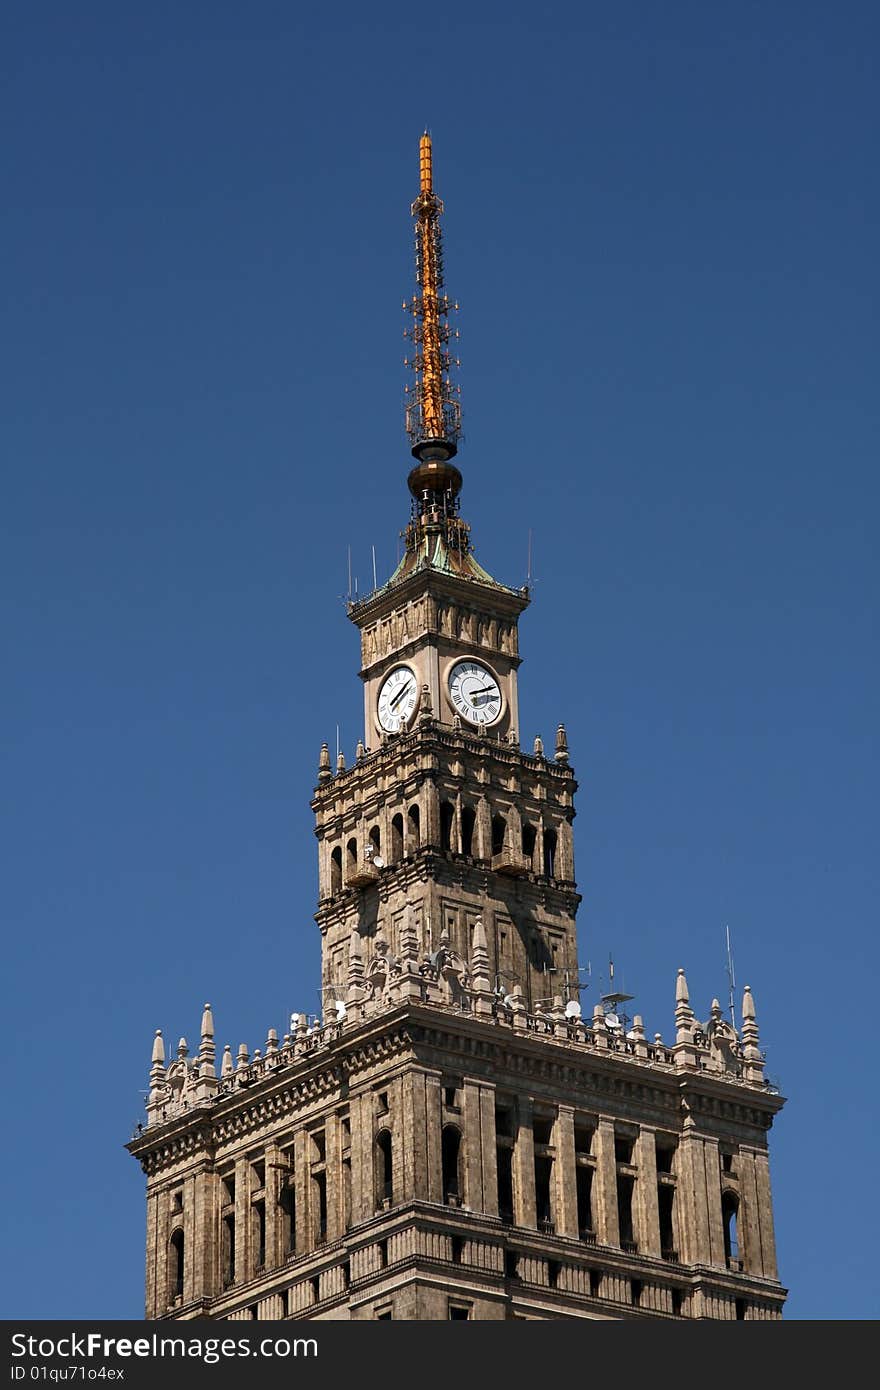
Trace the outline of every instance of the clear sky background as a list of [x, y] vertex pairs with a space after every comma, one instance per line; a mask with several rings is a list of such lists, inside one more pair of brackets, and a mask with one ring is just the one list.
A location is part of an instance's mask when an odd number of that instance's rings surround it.
[[725, 991], [724, 924], [731, 926], [738, 984], [752, 984], [769, 1072], [789, 1099], [770, 1136], [780, 1266], [793, 1319], [877, 1317], [876, 1070], [878, 659], [875, 633], [877, 489], [878, 7], [873, 3], [638, 2], [492, 6], [50, 3], [6, 5], [0, 42], [2, 233], [2, 618], [5, 1165], [3, 1316], [136, 1318], [143, 1312], [144, 1176], [122, 1147], [142, 1113], [153, 1029], [196, 1042], [202, 1002], [213, 1002], [219, 1043], [258, 1045], [295, 1010], [317, 1008], [316, 848], [309, 805], [322, 739], [353, 753], [363, 720], [357, 641], [343, 604], [349, 543], [361, 590], [391, 573], [407, 512], [402, 300], [414, 287], [409, 205], [417, 190], [419, 133], [430, 126], [444, 217], [448, 290], [461, 302], [464, 510], [482, 563], [503, 582], [522, 584], [533, 530], [534, 603], [522, 621], [522, 743], [566, 721], [579, 788], [576, 832], [581, 960], [594, 966], [586, 1009], [601, 993], [609, 951], [649, 1030], [671, 1040], [676, 967], [685, 965], [698, 1017]]

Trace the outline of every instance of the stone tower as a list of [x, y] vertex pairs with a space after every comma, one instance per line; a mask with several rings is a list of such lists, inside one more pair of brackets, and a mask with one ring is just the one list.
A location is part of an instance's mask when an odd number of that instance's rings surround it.
[[707, 1021], [695, 1018], [682, 969], [675, 984], [674, 1041], [647, 1037], [641, 1018], [622, 1022], [611, 994], [584, 1020], [578, 1001], [577, 907], [572, 831], [576, 785], [561, 723], [551, 751], [519, 748], [518, 621], [530, 595], [497, 583], [477, 561], [458, 504], [463, 479], [454, 463], [460, 429], [440, 246], [441, 203], [434, 192], [430, 138], [420, 148], [421, 189], [415, 204], [418, 294], [411, 301], [414, 381], [408, 394], [411, 511], [403, 560], [387, 583], [348, 608], [360, 633], [366, 728], [350, 769], [322, 746], [314, 800], [318, 849], [323, 1012], [317, 1019], [295, 1014], [282, 1038], [270, 1028], [264, 1049], [225, 1049], [218, 1073], [211, 1008], [205, 1005], [196, 1056], [182, 1039], [172, 1060], [155, 1035], [146, 1123], [128, 1145], [147, 1175], [146, 1317], [239, 1319], [780, 1318], [785, 1293], [777, 1278], [766, 1135], [783, 1100], [765, 1080], [754, 1003], [747, 987], [738, 1032], [713, 999]]

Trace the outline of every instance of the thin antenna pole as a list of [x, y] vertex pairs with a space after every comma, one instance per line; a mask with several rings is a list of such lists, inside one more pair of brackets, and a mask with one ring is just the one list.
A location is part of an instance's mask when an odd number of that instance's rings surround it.
[[527, 562], [527, 584], [531, 585], [532, 563], [532, 530], [529, 528], [528, 535]]
[[348, 549], [348, 597], [350, 602], [352, 595], [352, 578], [351, 555], [351, 547], [349, 544]]
[[732, 1027], [736, 1028], [735, 1005], [735, 981], [734, 966], [731, 945], [729, 926], [727, 924], [725, 928], [726, 934], [727, 966], [727, 970], [729, 985], [729, 1010]]
[[373, 576], [374, 590], [378, 587], [377, 580], [376, 555], [375, 545], [372, 545], [372, 560]]
[[340, 727], [337, 722], [336, 729], [336, 752], [337, 764], [340, 750]]

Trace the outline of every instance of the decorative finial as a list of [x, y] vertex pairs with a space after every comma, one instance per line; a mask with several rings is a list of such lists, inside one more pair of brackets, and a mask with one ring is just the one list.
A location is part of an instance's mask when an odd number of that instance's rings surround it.
[[340, 750], [337, 756], [337, 773], [341, 773], [345, 771], [346, 767], [344, 753]]
[[759, 1031], [756, 1019], [755, 1005], [750, 986], [745, 985], [743, 998], [741, 1037], [745, 1079], [754, 1082], [763, 1082], [764, 1058], [759, 1046]]
[[544, 757], [544, 744], [541, 736], [536, 736], [534, 740], [534, 756], [539, 757]]
[[177, 1055], [178, 1059], [183, 1060], [188, 1056], [188, 1045], [185, 1037], [181, 1037], [178, 1042]]
[[564, 725], [560, 723], [557, 728], [556, 739], [555, 759], [557, 763], [564, 764], [568, 763], [569, 759], [569, 754], [566, 731]]
[[237, 1065], [238, 1069], [246, 1068], [249, 1064], [249, 1055], [246, 1043], [241, 1043], [238, 1048]]
[[156, 1029], [152, 1050], [151, 1060], [153, 1064], [160, 1064], [164, 1065], [165, 1059], [165, 1054], [164, 1043], [161, 1029]]
[[685, 973], [683, 968], [678, 968], [675, 993], [676, 1005], [675, 1009], [676, 1037], [677, 1043], [688, 1042], [692, 1040], [694, 1020], [694, 1015], [689, 1003], [689, 992]]
[[481, 916], [474, 923], [471, 946], [471, 987], [475, 1012], [479, 1014], [490, 1014], [495, 999], [491, 988], [490, 963], [486, 933]]
[[419, 717], [420, 722], [427, 723], [433, 719], [433, 703], [429, 685], [426, 682], [421, 689]]
[[408, 902], [405, 907], [398, 937], [398, 941], [401, 957], [407, 959], [414, 959], [418, 957], [419, 939], [415, 919], [415, 915], [412, 903]]
[[233, 1075], [234, 1069], [230, 1044], [225, 1044], [221, 1066], [221, 1078], [227, 1078]]
[[325, 741], [321, 746], [319, 759], [318, 782], [325, 782], [332, 778], [329, 746]]
[[210, 1003], [205, 1003], [200, 1028], [199, 1069], [199, 1074], [204, 1077], [212, 1077], [216, 1076], [215, 1067], [214, 1026]]
[[356, 747], [356, 761], [359, 762], [363, 760], [366, 754], [366, 750], [362, 740], [359, 738]]

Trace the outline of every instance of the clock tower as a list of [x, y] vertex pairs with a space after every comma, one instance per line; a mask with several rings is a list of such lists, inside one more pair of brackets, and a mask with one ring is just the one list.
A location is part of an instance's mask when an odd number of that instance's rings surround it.
[[348, 607], [360, 637], [365, 726], [351, 766], [322, 745], [312, 805], [318, 846], [322, 985], [321, 1015], [295, 1014], [260, 1047], [225, 1048], [217, 1074], [213, 1011], [205, 1005], [194, 1056], [183, 1038], [170, 1058], [160, 1031], [154, 1037], [146, 1120], [128, 1146], [147, 1174], [147, 1317], [189, 1319], [778, 1319], [784, 1299], [776, 1264], [766, 1136], [783, 1100], [765, 1077], [754, 1001], [747, 987], [738, 1031], [714, 999], [704, 1022], [694, 1014], [683, 969], [675, 978], [674, 1037], [668, 1042], [614, 1010], [627, 996], [607, 995], [583, 1018], [579, 998], [573, 835], [575, 781], [563, 724], [547, 744], [520, 747], [518, 622], [529, 591], [500, 584], [479, 562], [461, 509], [460, 418], [440, 242], [441, 202], [434, 191], [431, 140], [420, 143], [420, 191], [414, 203], [417, 291], [410, 302], [413, 379], [407, 393], [406, 420], [413, 458], [404, 556], [387, 582]]
[[407, 478], [412, 505], [403, 558], [387, 583], [348, 608], [360, 633], [365, 729], [353, 768], [323, 769], [314, 802], [319, 847], [324, 996], [344, 1002], [351, 934], [371, 958], [400, 959], [405, 937], [427, 960], [448, 949], [464, 962], [471, 960], [474, 924], [480, 919], [486, 935], [490, 986], [506, 994], [519, 987], [526, 1008], [577, 997], [576, 905], [571, 829], [575, 786], [562, 725], [549, 760], [539, 739], [528, 756], [520, 752], [517, 674], [520, 665], [518, 619], [530, 600], [527, 588], [512, 589], [496, 581], [476, 559], [469, 527], [459, 511], [463, 476], [454, 463], [460, 431], [459, 405], [451, 379], [449, 299], [443, 292], [440, 217], [444, 206], [433, 190], [431, 139], [426, 133], [420, 145], [421, 189], [414, 208], [418, 294], [411, 300], [414, 381], [407, 391], [406, 421], [415, 463]]

